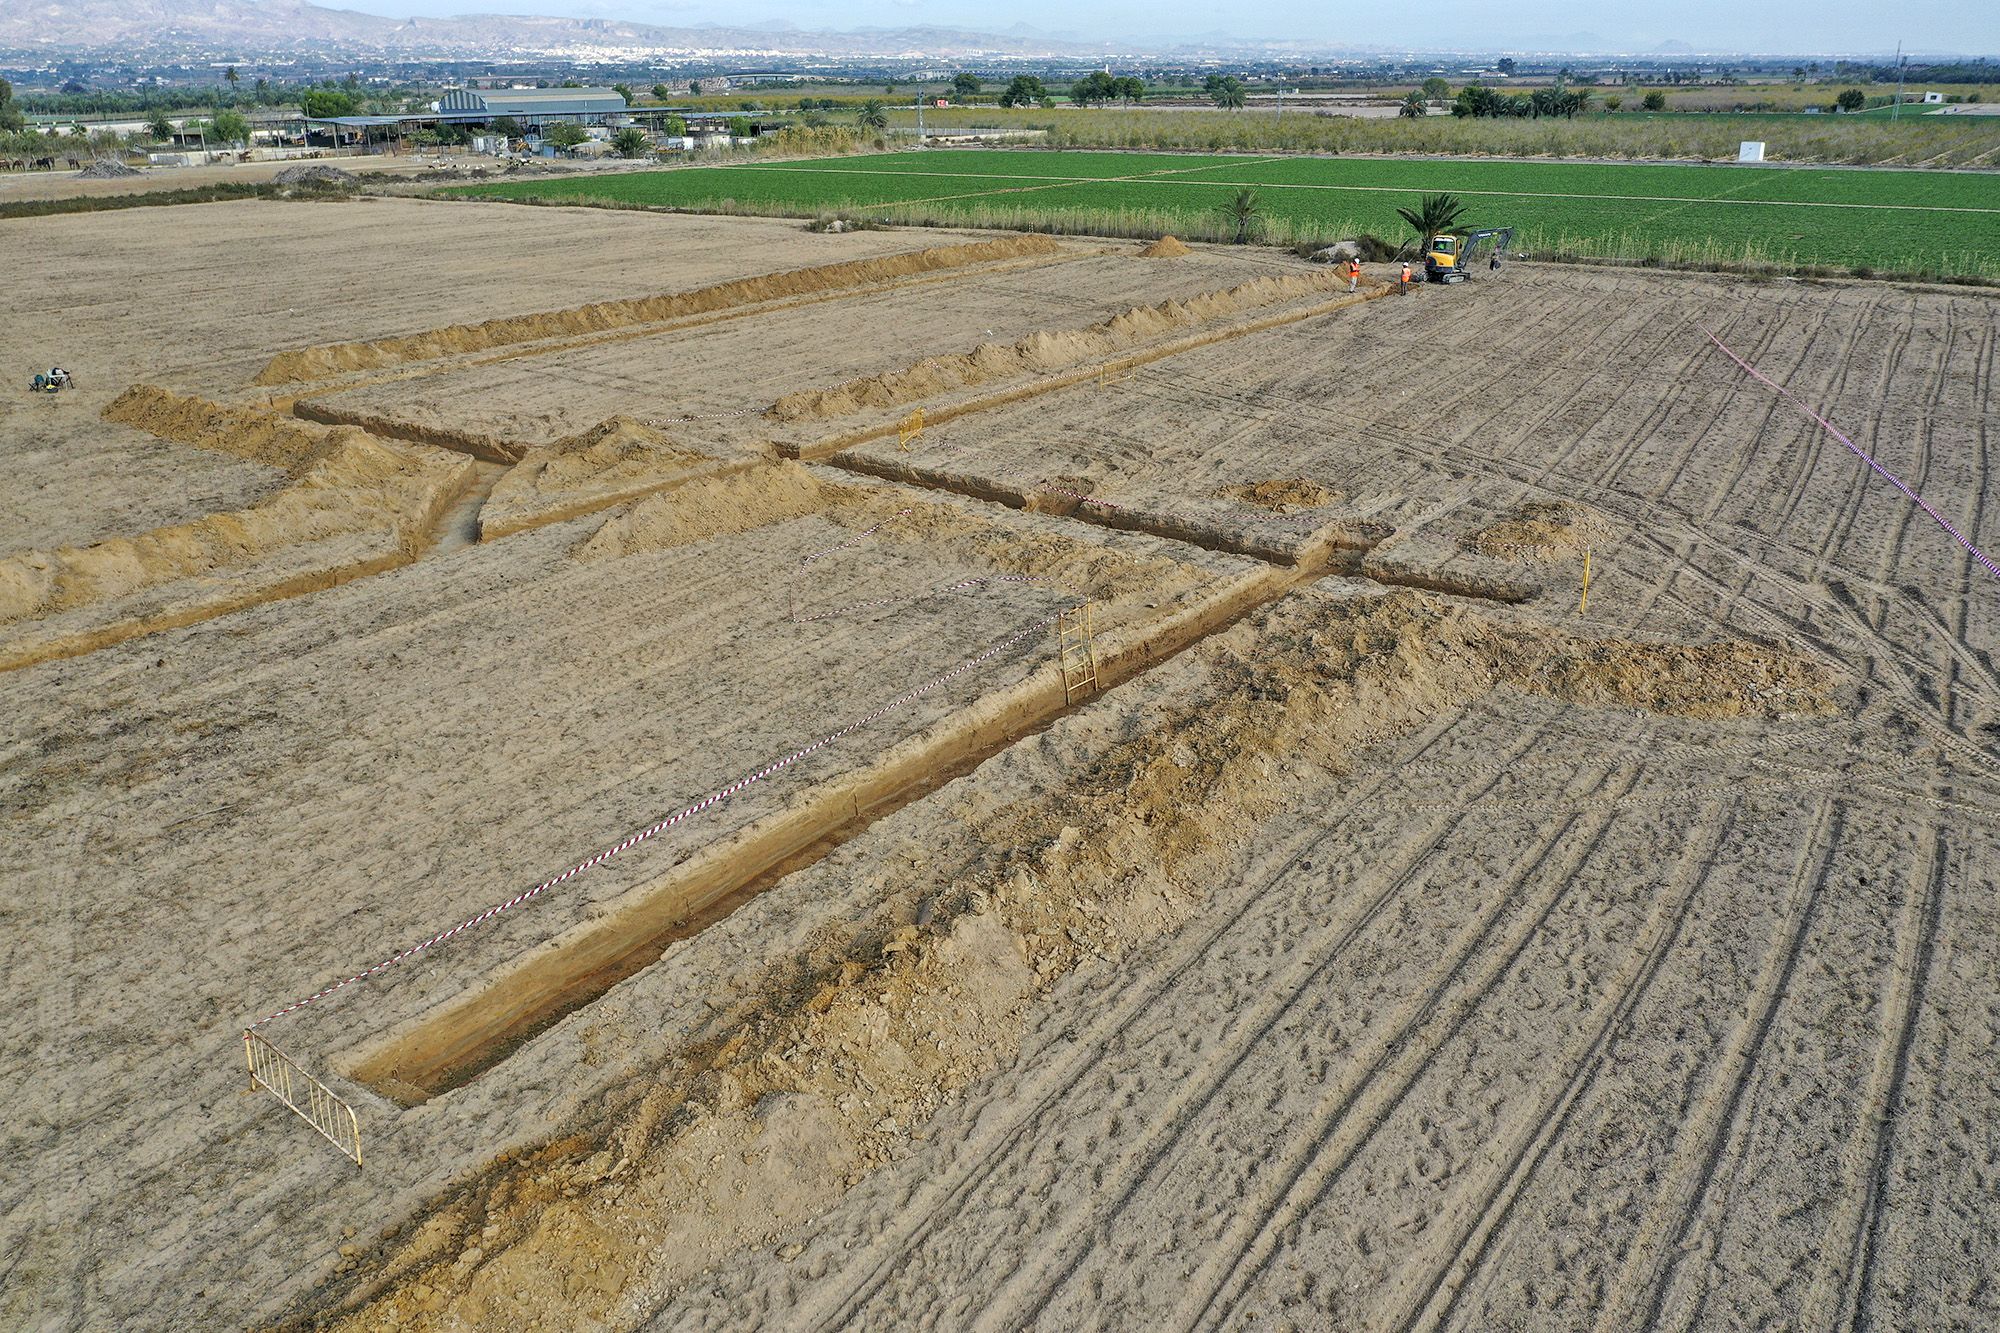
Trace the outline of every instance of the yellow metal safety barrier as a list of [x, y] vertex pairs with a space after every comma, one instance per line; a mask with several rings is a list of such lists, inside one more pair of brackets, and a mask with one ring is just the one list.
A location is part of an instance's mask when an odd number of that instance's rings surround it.
[[910, 443], [922, 433], [924, 426], [923, 411], [919, 408], [915, 410], [900, 424], [898, 434], [899, 448], [907, 452]]
[[362, 1150], [357, 1118], [351, 1106], [274, 1045], [256, 1033], [247, 1030], [243, 1033], [245, 1056], [253, 1086], [263, 1086], [358, 1166], [362, 1165]]
[[1059, 615], [1056, 622], [1059, 642], [1059, 666], [1063, 679], [1066, 706], [1097, 688], [1098, 681], [1090, 603], [1086, 602]]

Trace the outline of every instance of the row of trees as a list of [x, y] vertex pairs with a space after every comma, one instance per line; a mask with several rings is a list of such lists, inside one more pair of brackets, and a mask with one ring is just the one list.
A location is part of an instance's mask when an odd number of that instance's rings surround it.
[[122, 135], [114, 131], [102, 130], [65, 134], [60, 131], [13, 130], [0, 132], [0, 159], [32, 161], [47, 158], [119, 156], [128, 149], [146, 141], [146, 134]]
[[44, 157], [111, 157], [173, 141], [198, 139], [213, 147], [232, 144], [247, 145], [252, 127], [241, 113], [225, 109], [206, 119], [186, 119], [178, 132], [163, 112], [154, 112], [144, 129], [129, 134], [103, 128], [75, 127], [67, 132], [59, 129], [25, 130], [19, 120], [0, 119], [0, 158], [33, 160]]
[[1588, 108], [1592, 95], [1587, 89], [1573, 89], [1557, 86], [1536, 89], [1526, 94], [1505, 94], [1484, 85], [1470, 84], [1460, 89], [1450, 109], [1454, 117], [1479, 119], [1507, 117], [1540, 119], [1546, 117], [1571, 119]]
[[1117, 100], [1133, 105], [1145, 97], [1146, 87], [1142, 80], [1133, 76], [1113, 76], [1101, 69], [1072, 84], [1069, 93], [1070, 101], [1077, 106], [1101, 106]]
[[195, 108], [242, 110], [300, 105], [309, 95], [332, 92], [344, 96], [351, 107], [376, 106], [399, 108], [411, 100], [427, 101], [434, 93], [412, 84], [390, 89], [364, 89], [358, 77], [351, 74], [339, 82], [327, 78], [316, 83], [290, 83], [261, 78], [246, 82], [230, 67], [220, 83], [207, 87], [167, 86], [139, 89], [91, 90], [74, 83], [65, 85], [63, 91], [26, 94], [20, 98], [21, 109], [29, 113], [68, 116], [131, 116], [157, 111], [174, 112]]

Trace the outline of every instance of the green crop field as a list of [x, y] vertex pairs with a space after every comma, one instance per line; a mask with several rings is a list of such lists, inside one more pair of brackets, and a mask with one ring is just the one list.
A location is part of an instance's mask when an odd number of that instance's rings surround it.
[[1457, 160], [936, 150], [871, 156], [756, 163], [465, 187], [454, 194], [801, 216], [839, 210], [889, 221], [1020, 227], [1127, 235], [1159, 234], [1220, 238], [1227, 232], [1220, 206], [1245, 185], [1256, 190], [1266, 239], [1288, 242], [1369, 234], [1400, 241], [1408, 231], [1394, 211], [1428, 192], [1452, 191], [1465, 201], [1471, 226], [1514, 225], [1519, 250], [1566, 255], [1823, 266], [2000, 279], [2000, 176], [1986, 173]]

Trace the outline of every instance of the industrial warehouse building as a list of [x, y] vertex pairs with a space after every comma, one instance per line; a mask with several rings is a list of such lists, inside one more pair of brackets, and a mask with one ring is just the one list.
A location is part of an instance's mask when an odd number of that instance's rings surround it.
[[[685, 132], [666, 142], [670, 146], [692, 148], [732, 142], [729, 125], [740, 116], [730, 112], [698, 112], [686, 107], [658, 106], [630, 107], [614, 88], [563, 88], [454, 89], [444, 94], [433, 111], [384, 115], [354, 115], [304, 118], [307, 143], [359, 149], [365, 152], [399, 151], [406, 136], [421, 130], [450, 129], [478, 136], [503, 117], [513, 120], [517, 132], [532, 144], [558, 123], [574, 123], [594, 130], [593, 139], [606, 140], [608, 128], [632, 125], [658, 133], [668, 121], [679, 121]], [[777, 127], [781, 122], [764, 118], [752, 121], [752, 136]]]
[[456, 89], [445, 93], [438, 103], [438, 114], [456, 121], [489, 120], [507, 116], [529, 129], [564, 121], [588, 125], [603, 124], [626, 113], [628, 107], [622, 95], [612, 88], [562, 88]]
[[[454, 89], [444, 94], [434, 111], [391, 115], [318, 117], [306, 118], [309, 140], [316, 133], [335, 146], [356, 146], [368, 151], [392, 147], [411, 131], [452, 126], [474, 132], [505, 116], [512, 119], [524, 135], [537, 137], [554, 124], [568, 122], [590, 127], [628, 124], [643, 117], [632, 116], [622, 95], [612, 88], [574, 87], [560, 88]], [[665, 114], [665, 108], [649, 108], [653, 115]]]

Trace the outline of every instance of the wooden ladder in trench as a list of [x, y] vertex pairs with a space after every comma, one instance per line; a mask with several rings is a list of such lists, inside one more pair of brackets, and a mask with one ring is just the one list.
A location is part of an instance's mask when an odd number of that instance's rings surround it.
[[1056, 622], [1059, 644], [1059, 665], [1062, 676], [1066, 707], [1098, 689], [1097, 662], [1094, 645], [1091, 604], [1086, 602], [1059, 615]]

